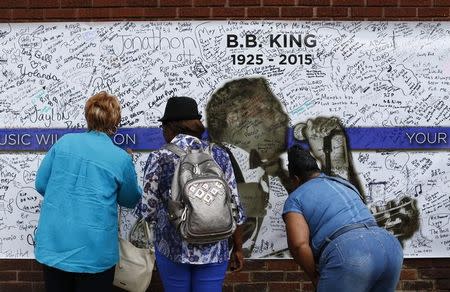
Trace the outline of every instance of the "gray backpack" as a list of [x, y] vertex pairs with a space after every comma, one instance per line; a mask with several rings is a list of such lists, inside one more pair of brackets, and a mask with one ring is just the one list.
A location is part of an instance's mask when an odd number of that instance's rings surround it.
[[183, 239], [190, 243], [199, 244], [213, 243], [230, 237], [236, 229], [236, 206], [232, 199], [230, 189], [227, 183], [224, 179], [224, 175], [222, 170], [214, 160], [211, 153], [212, 145], [206, 150], [200, 149], [187, 149], [187, 152], [173, 144], [167, 144], [163, 147], [180, 157], [178, 164], [175, 166], [175, 170], [171, 188], [172, 194], [171, 198], [167, 202], [170, 221], [179, 231]]

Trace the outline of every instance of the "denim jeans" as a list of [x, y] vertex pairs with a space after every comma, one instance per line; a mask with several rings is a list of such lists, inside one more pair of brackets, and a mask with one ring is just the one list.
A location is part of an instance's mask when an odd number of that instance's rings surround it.
[[185, 264], [173, 262], [157, 251], [155, 252], [157, 268], [165, 290], [167, 292], [221, 292], [228, 264], [229, 262], [204, 264]]
[[317, 291], [338, 291], [353, 292], [374, 291], [385, 292], [394, 291], [399, 279], [403, 261], [403, 253], [402, 248], [398, 240], [386, 230], [375, 225], [374, 227], [365, 227], [351, 230], [341, 235], [329, 243], [322, 253], [319, 262], [319, 272], [320, 276], [318, 284]]

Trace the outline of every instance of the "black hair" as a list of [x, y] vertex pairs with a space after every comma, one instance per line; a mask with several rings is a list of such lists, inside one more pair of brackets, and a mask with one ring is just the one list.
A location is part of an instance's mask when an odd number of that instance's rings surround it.
[[290, 176], [297, 176], [302, 179], [306, 179], [310, 177], [313, 173], [321, 172], [314, 157], [310, 153], [310, 152], [303, 149], [301, 145], [295, 144], [288, 149], [288, 168]]
[[163, 126], [165, 126], [171, 129], [175, 135], [182, 134], [190, 135], [198, 138], [201, 139], [203, 134], [205, 130], [205, 128], [201, 121], [199, 119], [195, 119], [193, 120], [168, 121], [164, 122], [163, 121]]

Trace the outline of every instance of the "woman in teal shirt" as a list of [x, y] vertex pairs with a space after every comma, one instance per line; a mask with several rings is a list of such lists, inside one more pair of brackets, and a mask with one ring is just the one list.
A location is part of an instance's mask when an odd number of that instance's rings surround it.
[[131, 156], [125, 151], [113, 144], [111, 137], [116, 131], [121, 118], [121, 108], [117, 97], [101, 92], [88, 99], [85, 108], [85, 116], [89, 131], [82, 133], [66, 134], [54, 144], [45, 157], [38, 170], [35, 185], [38, 192], [44, 197], [36, 235], [35, 258], [44, 265], [44, 277], [47, 292], [80, 291], [111, 291], [115, 265], [119, 258], [118, 245], [118, 223], [117, 204], [132, 209], [143, 194], [137, 182], [137, 177]]

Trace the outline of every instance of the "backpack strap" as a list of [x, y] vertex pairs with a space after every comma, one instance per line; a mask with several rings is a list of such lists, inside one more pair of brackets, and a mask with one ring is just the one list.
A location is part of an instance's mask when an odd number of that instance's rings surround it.
[[342, 178], [339, 177], [326, 175], [325, 177], [328, 179], [342, 184], [356, 192], [363, 202], [364, 202], [363, 198], [359, 192], [356, 187], [346, 180]]
[[[164, 145], [161, 147], [173, 153], [179, 157], [181, 158], [187, 154], [188, 153], [178, 146], [172, 143], [168, 143]], [[179, 201], [178, 195], [179, 191], [179, 186], [175, 184], [172, 181], [171, 190], [171, 199], [174, 201]], [[174, 177], [173, 175], [174, 178], [178, 177], [179, 169], [179, 164], [175, 164]], [[165, 199], [166, 204], [169, 204], [168, 200]]]
[[[216, 145], [223, 150], [228, 154], [235, 177], [237, 184], [240, 183], [244, 183], [245, 181], [241, 170], [234, 156], [229, 148], [222, 144], [217, 144], [211, 143], [210, 146], [211, 156], [212, 154], [212, 149], [213, 145]], [[235, 220], [236, 221], [237, 221], [239, 217], [238, 206], [230, 192], [230, 202], [233, 216]]]
[[161, 148], [168, 150], [172, 152], [178, 156], [181, 157], [185, 155], [186, 155], [186, 151], [185, 151], [178, 146], [172, 143], [168, 143], [162, 146], [164, 147]]
[[236, 181], [238, 183], [245, 183], [245, 180], [240, 167], [233, 154], [229, 148], [224, 145], [220, 145], [227, 153], [230, 159], [233, 170], [235, 175]]

